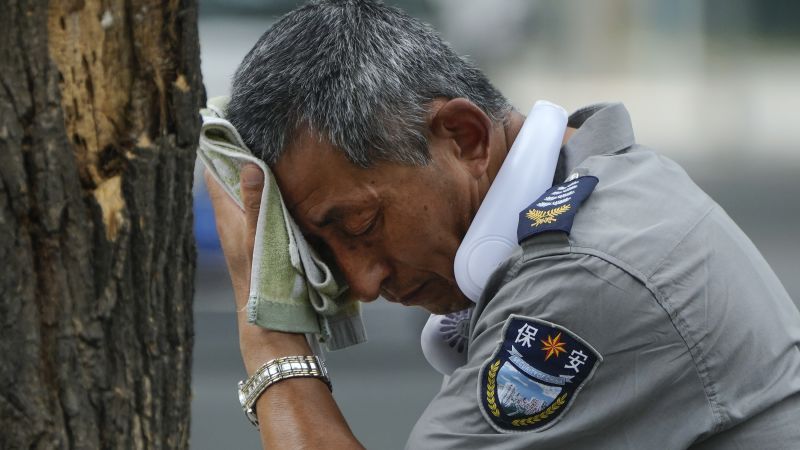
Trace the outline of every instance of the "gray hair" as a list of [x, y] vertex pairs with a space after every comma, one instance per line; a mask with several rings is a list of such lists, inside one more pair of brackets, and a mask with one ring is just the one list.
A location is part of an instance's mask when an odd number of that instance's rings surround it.
[[503, 121], [511, 109], [509, 102], [496, 90], [477, 67], [454, 52], [431, 27], [395, 8], [370, 0], [326, 0], [307, 4], [287, 14], [266, 31], [244, 59], [234, 77], [228, 117], [255, 155], [269, 164], [274, 164], [299, 131], [308, 130], [343, 152], [351, 163], [367, 168], [377, 161], [389, 161], [413, 165], [426, 165], [430, 159], [426, 135], [426, 118], [430, 102], [436, 98], [466, 98], [478, 106], [495, 122]]

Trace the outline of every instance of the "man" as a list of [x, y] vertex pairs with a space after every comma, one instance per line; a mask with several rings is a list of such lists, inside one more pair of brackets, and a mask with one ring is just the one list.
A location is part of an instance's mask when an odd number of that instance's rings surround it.
[[[552, 189], [520, 213], [520, 250], [494, 272], [471, 318], [468, 362], [451, 375], [418, 422], [407, 444], [412, 448], [793, 448], [800, 440], [800, 314], [760, 254], [720, 208], [672, 162], [635, 143], [627, 111], [620, 104], [585, 108], [571, 115]], [[341, 270], [354, 294], [368, 302], [378, 297], [438, 313], [458, 311], [471, 305], [454, 282], [453, 261], [457, 248], [524, 121], [480, 71], [454, 54], [431, 29], [397, 10], [369, 1], [323, 1], [293, 10], [266, 32], [244, 60], [235, 77], [229, 117], [251, 149], [271, 166], [289, 210], [309, 240]], [[352, 448], [358, 446], [324, 382], [313, 378], [290, 378], [266, 388], [256, 404], [263, 444], [269, 448]], [[245, 212], [241, 212], [211, 180], [207, 180], [240, 312], [247, 301], [253, 242], [263, 175], [253, 165], [242, 171]], [[266, 330], [248, 324], [239, 313], [240, 346], [248, 375], [273, 358], [312, 354], [303, 336]]]

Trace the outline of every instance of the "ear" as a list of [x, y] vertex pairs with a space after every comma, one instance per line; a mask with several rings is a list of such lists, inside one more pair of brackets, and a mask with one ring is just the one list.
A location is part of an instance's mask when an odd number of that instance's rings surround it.
[[489, 151], [493, 125], [489, 116], [475, 104], [464, 98], [449, 99], [435, 112], [430, 121], [430, 131], [434, 137], [452, 143], [446, 147], [458, 161], [462, 163], [472, 176], [479, 179], [486, 172], [489, 162]]

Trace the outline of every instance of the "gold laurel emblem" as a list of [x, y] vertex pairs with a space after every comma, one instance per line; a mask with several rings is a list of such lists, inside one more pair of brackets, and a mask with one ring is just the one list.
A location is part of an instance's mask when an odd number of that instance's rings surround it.
[[558, 216], [570, 210], [570, 204], [566, 204], [549, 210], [542, 210], [532, 209], [528, 210], [526, 217], [533, 222], [530, 227], [537, 227], [543, 224], [548, 224], [556, 222]]
[[566, 401], [568, 394], [564, 394], [546, 409], [542, 412], [536, 415], [520, 419], [513, 420], [512, 425], [517, 427], [531, 425], [546, 419], [562, 406], [563, 406]]
[[489, 366], [489, 370], [487, 378], [486, 398], [488, 406], [492, 415], [499, 418], [500, 411], [496, 403], [495, 393], [496, 381], [496, 376], [499, 369], [501, 361], [497, 360], [496, 362]]

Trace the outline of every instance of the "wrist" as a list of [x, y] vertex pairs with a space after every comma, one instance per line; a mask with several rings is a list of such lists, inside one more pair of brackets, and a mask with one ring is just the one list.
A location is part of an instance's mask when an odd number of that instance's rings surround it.
[[259, 367], [254, 374], [247, 379], [239, 382], [239, 400], [243, 410], [254, 426], [259, 426], [256, 410], [256, 402], [266, 390], [277, 382], [293, 378], [317, 378], [327, 385], [329, 391], [332, 389], [324, 363], [316, 356], [287, 356], [271, 360]]
[[240, 346], [242, 357], [248, 376], [252, 376], [254, 372], [266, 362], [279, 357], [298, 355], [314, 355], [304, 334], [282, 332], [265, 329], [255, 325], [247, 323], [240, 325]]
[[249, 277], [246, 278], [242, 277], [235, 277], [231, 274], [231, 284], [233, 289], [234, 297], [235, 302], [237, 306], [237, 309], [241, 310], [246, 307], [249, 298], [250, 290], [249, 281]]

